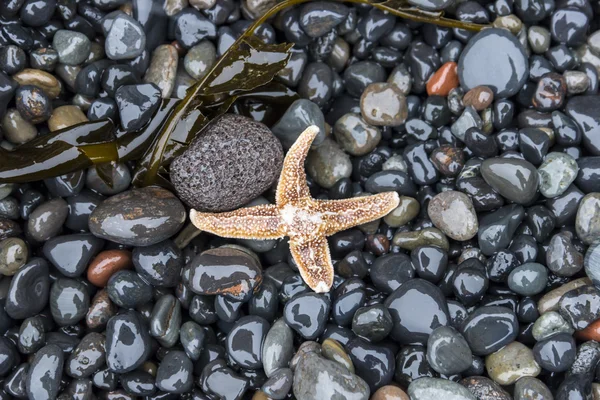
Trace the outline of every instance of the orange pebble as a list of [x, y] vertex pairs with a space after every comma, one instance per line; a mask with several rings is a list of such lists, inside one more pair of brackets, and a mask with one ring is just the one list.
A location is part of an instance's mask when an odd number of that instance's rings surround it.
[[426, 87], [428, 95], [432, 95], [447, 96], [451, 90], [459, 86], [457, 70], [457, 64], [454, 62], [447, 62], [440, 67], [431, 77], [427, 83]]
[[90, 264], [87, 273], [87, 277], [90, 282], [96, 286], [101, 287], [105, 287], [110, 277], [119, 270], [130, 268], [132, 264], [132, 256], [130, 251], [124, 250], [106, 250], [99, 253]]
[[600, 318], [590, 324], [584, 329], [575, 333], [575, 337], [580, 340], [585, 341], [592, 340], [596, 341], [600, 341]]
[[409, 396], [400, 388], [392, 385], [387, 385], [380, 388], [371, 396], [370, 400], [409, 400]]

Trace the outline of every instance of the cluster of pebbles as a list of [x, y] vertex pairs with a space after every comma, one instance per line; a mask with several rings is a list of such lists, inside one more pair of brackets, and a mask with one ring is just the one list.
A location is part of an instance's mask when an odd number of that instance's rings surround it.
[[[94, 168], [28, 184], [0, 183], [0, 399], [132, 399], [235, 400], [239, 399], [474, 400], [600, 400], [600, 94], [600, 2], [584, 0], [408, 0], [409, 4], [463, 21], [491, 25], [479, 33], [404, 20], [365, 5], [315, 1], [287, 9], [259, 28], [257, 35], [268, 43], [295, 42], [290, 61], [276, 78], [300, 96], [271, 128], [231, 114], [214, 124], [174, 163], [171, 173], [176, 190], [131, 187], [133, 163], [111, 165], [114, 185], [107, 185]], [[265, 0], [0, 0], [0, 109], [1, 147], [11, 149], [44, 134], [90, 120], [110, 118], [125, 132], [146, 126], [163, 98], [183, 97], [187, 88], [203, 77], [245, 29], [275, 3]], [[305, 165], [313, 198], [340, 199], [388, 191], [399, 192], [401, 204], [384, 218], [331, 236], [329, 243], [336, 274], [332, 292], [316, 295], [302, 280], [285, 241], [228, 240], [201, 233], [185, 225], [189, 206], [216, 212], [271, 202], [283, 153], [309, 124], [321, 128]]]

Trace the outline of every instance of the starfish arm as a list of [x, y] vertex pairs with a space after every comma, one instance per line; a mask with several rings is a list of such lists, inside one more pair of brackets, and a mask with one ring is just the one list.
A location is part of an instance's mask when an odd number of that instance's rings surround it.
[[190, 212], [190, 221], [199, 229], [220, 236], [229, 238], [250, 239], [257, 239], [261, 240], [282, 238], [284, 236], [283, 223], [280, 217], [278, 209], [275, 205], [261, 205], [257, 206], [242, 208], [231, 212], [215, 213], [203, 213], [192, 209]]
[[304, 163], [312, 142], [319, 132], [319, 127], [312, 125], [305, 129], [289, 150], [284, 160], [282, 170], [276, 192], [276, 204], [281, 207], [290, 202], [311, 196], [309, 190], [306, 180], [306, 174], [304, 168]]
[[328, 292], [333, 284], [334, 272], [329, 250], [327, 240], [324, 236], [320, 236], [307, 241], [298, 242], [291, 238], [289, 243], [291, 253], [299, 269], [301, 275], [303, 279], [312, 290], [318, 293]]
[[398, 206], [399, 202], [399, 195], [395, 192], [386, 192], [379, 194], [368, 196], [339, 200], [315, 200], [317, 209], [325, 223], [325, 235], [331, 235], [337, 232], [378, 219], [386, 215]]

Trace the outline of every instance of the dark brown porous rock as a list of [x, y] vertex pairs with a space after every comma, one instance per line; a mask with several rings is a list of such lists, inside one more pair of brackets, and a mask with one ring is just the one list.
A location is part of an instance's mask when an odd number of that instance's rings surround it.
[[190, 206], [198, 210], [216, 212], [232, 210], [245, 204], [269, 188], [277, 179], [281, 171], [283, 160], [283, 150], [280, 142], [265, 125], [243, 116], [231, 114], [226, 114], [206, 127], [183, 154], [175, 159], [170, 166], [170, 177], [178, 196]]

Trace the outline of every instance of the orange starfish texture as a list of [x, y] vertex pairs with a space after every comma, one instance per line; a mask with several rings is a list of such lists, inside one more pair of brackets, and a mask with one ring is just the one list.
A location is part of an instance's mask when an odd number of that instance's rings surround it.
[[306, 179], [304, 163], [311, 144], [320, 129], [315, 126], [310, 126], [300, 136], [288, 152], [285, 158], [276, 193], [276, 204], [255, 206], [222, 213], [206, 213], [190, 210], [190, 219], [198, 229], [228, 238], [255, 239], [265, 240], [289, 237], [290, 250], [303, 279], [313, 291], [320, 293], [328, 292], [333, 284], [334, 272], [326, 237], [343, 230], [383, 217], [399, 205], [399, 195], [395, 192], [387, 192], [374, 195], [340, 200], [319, 200], [311, 198]]

